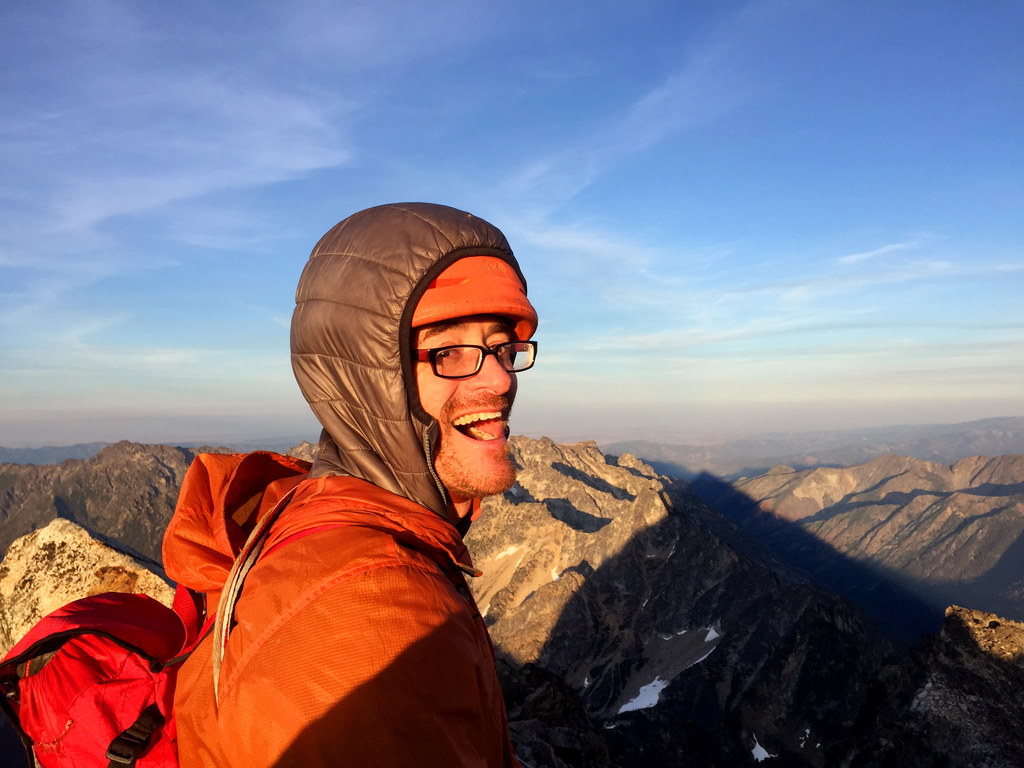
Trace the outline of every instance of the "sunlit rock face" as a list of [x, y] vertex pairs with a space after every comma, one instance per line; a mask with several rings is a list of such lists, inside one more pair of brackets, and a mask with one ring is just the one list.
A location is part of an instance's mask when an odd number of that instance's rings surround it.
[[55, 519], [43, 528], [16, 540], [10, 547], [0, 566], [0, 656], [4, 655], [40, 618], [69, 602], [88, 595], [106, 592], [142, 592], [170, 606], [173, 599], [173, 588], [152, 570], [153, 564], [142, 561], [97, 540], [81, 527], [64, 519]]

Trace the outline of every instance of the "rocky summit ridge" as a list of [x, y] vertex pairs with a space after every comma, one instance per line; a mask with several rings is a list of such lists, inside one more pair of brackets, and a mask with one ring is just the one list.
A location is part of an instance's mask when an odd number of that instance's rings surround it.
[[[763, 765], [866, 768], [878, 766], [1008, 766], [1024, 764], [1024, 751], [1013, 725], [1024, 721], [1024, 706], [1020, 699], [1024, 626], [977, 610], [951, 608], [922, 646], [912, 653], [893, 644], [858, 607], [814, 586], [812, 575], [788, 562], [743, 526], [721, 515], [681, 482], [663, 476], [632, 456], [605, 456], [593, 442], [568, 445], [516, 437], [510, 445], [521, 472], [515, 487], [487, 500], [466, 541], [483, 575], [471, 583], [495, 642], [514, 742], [526, 768], [607, 768]], [[114, 449], [113, 459], [133, 469], [117, 483], [140, 483], [139, 488], [109, 489], [113, 476], [102, 451], [93, 478], [79, 466], [66, 467], [52, 486], [90, 511], [102, 506], [88, 500], [94, 490], [105, 500], [148, 498], [148, 504], [129, 504], [124, 517], [93, 515], [89, 524], [111, 523], [99, 541], [61, 519], [12, 545], [0, 568], [0, 622], [12, 635], [51, 605], [40, 598], [51, 592], [56, 601], [108, 587], [166, 591], [161, 579], [148, 582], [108, 546], [133, 515], [150, 515], [173, 502], [181, 476], [166, 447], [125, 444]], [[17, 492], [51, 517], [56, 503], [42, 504], [43, 485], [37, 480]], [[979, 467], [971, 475], [1002, 486], [997, 466]], [[23, 512], [8, 500], [8, 515], [24, 524]], [[159, 551], [153, 542], [136, 542], [131, 549]], [[82, 477], [86, 484], [76, 490], [70, 477]], [[97, 547], [97, 555], [76, 554]]]

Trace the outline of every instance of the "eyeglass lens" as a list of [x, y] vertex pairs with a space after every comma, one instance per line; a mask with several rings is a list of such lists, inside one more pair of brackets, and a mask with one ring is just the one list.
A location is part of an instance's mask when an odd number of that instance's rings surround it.
[[475, 346], [453, 346], [436, 350], [433, 355], [434, 368], [437, 374], [443, 376], [466, 376], [473, 375], [482, 367], [483, 359], [486, 354], [493, 354], [505, 371], [514, 372], [525, 370], [532, 366], [535, 353], [533, 344], [526, 342], [506, 342], [488, 350]]

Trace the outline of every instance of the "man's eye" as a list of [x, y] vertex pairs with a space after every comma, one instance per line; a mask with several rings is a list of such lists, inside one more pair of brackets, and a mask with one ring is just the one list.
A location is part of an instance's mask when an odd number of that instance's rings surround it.
[[436, 363], [445, 363], [450, 365], [462, 363], [465, 359], [471, 359], [473, 355], [478, 351], [472, 347], [455, 346], [450, 348], [441, 350], [434, 354]]

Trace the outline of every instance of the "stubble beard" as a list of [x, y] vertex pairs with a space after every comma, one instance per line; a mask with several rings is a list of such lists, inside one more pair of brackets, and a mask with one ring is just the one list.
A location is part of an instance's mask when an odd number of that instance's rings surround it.
[[[435, 469], [453, 501], [461, 501], [481, 498], [506, 492], [514, 485], [518, 471], [506, 438], [502, 438], [503, 450], [500, 454], [486, 441], [480, 441], [480, 455], [476, 452], [473, 441], [450, 426], [442, 428], [439, 450], [434, 459]], [[484, 403], [473, 403], [473, 409], [482, 411], [499, 410], [507, 417], [511, 409], [511, 399], [504, 397]], [[466, 410], [464, 404], [449, 403], [442, 414], [443, 423], [450, 425], [452, 415], [460, 410]], [[457, 434], [446, 435], [446, 431]]]

